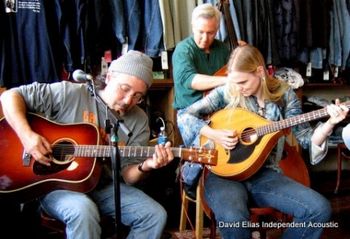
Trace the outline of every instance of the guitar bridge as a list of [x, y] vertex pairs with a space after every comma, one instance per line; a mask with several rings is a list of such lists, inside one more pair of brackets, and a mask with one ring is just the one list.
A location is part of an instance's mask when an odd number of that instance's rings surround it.
[[30, 165], [30, 161], [31, 155], [25, 152], [23, 152], [22, 161], [23, 166], [29, 167], [28, 166]]

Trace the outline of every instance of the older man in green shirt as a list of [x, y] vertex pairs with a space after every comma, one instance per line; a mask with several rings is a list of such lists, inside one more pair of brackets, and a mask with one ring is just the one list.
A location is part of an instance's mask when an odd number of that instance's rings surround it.
[[[172, 57], [173, 69], [173, 76], [175, 88], [175, 98], [172, 106], [177, 110], [177, 122], [186, 122], [181, 119], [185, 108], [202, 98], [204, 92], [212, 89], [225, 83], [226, 76], [213, 76], [216, 72], [226, 64], [228, 60], [230, 51], [228, 47], [222, 42], [214, 38], [219, 28], [221, 13], [215, 7], [210, 4], [203, 4], [196, 7], [192, 14], [192, 27], [193, 35], [186, 38], [177, 45]], [[184, 187], [188, 195], [193, 198], [195, 197], [195, 190], [201, 170], [201, 165], [185, 162], [181, 170], [184, 183]]]
[[226, 44], [214, 38], [219, 28], [221, 13], [215, 7], [210, 4], [203, 4], [196, 7], [192, 14], [192, 24], [193, 36], [190, 36], [182, 41], [177, 45], [172, 57], [173, 69], [173, 76], [175, 87], [175, 99], [173, 103], [173, 107], [178, 110], [183, 109], [202, 98], [203, 92], [224, 84], [225, 80], [225, 76], [213, 76], [217, 71], [227, 63], [230, 51]]

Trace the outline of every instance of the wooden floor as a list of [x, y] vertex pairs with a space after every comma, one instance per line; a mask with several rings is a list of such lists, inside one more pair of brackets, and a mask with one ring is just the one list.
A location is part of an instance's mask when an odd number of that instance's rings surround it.
[[[335, 172], [311, 174], [312, 187], [321, 193], [329, 199], [331, 203], [333, 211], [332, 220], [339, 227], [325, 229], [321, 239], [350, 239], [350, 171], [344, 171], [342, 179], [342, 183], [338, 194], [334, 194], [335, 181], [336, 177]], [[62, 238], [55, 234], [54, 234], [38, 226], [36, 218], [32, 216], [36, 214], [35, 207], [26, 209], [24, 214], [18, 211], [18, 208], [11, 205], [0, 204], [0, 238], [5, 239], [27, 238], [44, 239], [55, 239]], [[192, 231], [188, 231], [185, 233], [179, 233], [177, 229], [179, 220], [178, 214], [179, 210], [179, 203], [173, 195], [170, 201], [168, 199], [165, 206], [168, 210], [169, 219], [167, 228], [162, 239], [191, 239], [195, 237]], [[280, 238], [281, 232], [276, 230], [273, 230], [268, 233], [268, 239], [275, 239]], [[209, 230], [205, 228], [204, 235], [209, 236]]]

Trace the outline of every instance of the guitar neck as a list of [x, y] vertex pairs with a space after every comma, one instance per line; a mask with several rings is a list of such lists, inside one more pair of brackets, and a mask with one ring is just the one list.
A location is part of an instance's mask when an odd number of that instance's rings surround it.
[[[114, 148], [113, 146], [105, 145], [75, 145], [74, 148], [74, 153], [73, 155], [77, 157], [111, 157], [112, 151], [113, 153]], [[155, 148], [150, 146], [118, 146], [119, 152], [121, 157], [132, 158], [137, 158], [135, 157], [143, 158], [147, 158], [152, 157], [152, 156], [155, 152]], [[180, 157], [181, 155], [181, 148], [171, 148], [173, 153], [175, 157]]]
[[[66, 146], [61, 145], [57, 146], [59, 149], [57, 153], [60, 154], [68, 154], [77, 157], [110, 157], [114, 151], [113, 146], [105, 145], [74, 145]], [[217, 156], [218, 152], [214, 149], [194, 148], [176, 148], [174, 147], [170, 149], [174, 155], [174, 157], [178, 157], [185, 160], [200, 163], [211, 165], [215, 165], [217, 162]], [[120, 146], [118, 147], [121, 158], [151, 158], [155, 152], [155, 147], [151, 146]], [[61, 153], [60, 150], [65, 151], [65, 153]]]
[[[262, 126], [257, 129], [258, 136], [260, 136], [274, 132], [278, 131], [279, 130], [287, 128], [300, 124], [322, 118], [326, 117], [328, 115], [327, 108], [317, 110], [313, 111], [303, 114], [289, 118], [279, 121], [273, 122], [270, 124]], [[349, 108], [350, 108], [350, 102], [346, 102], [343, 104]]]
[[[132, 158], [136, 157], [143, 158], [150, 158], [155, 152], [155, 147], [153, 146], [121, 146], [123, 147], [119, 147], [119, 149], [121, 157]], [[184, 150], [185, 149], [172, 147], [171, 150], [175, 157], [182, 157], [182, 150]]]

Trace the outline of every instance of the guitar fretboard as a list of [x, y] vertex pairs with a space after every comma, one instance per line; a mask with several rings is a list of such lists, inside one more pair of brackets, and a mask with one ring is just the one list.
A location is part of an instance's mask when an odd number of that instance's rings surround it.
[[[113, 152], [114, 148], [113, 146], [105, 145], [97, 145], [99, 146], [91, 145], [73, 145], [71, 146], [66, 146], [65, 150], [70, 150], [66, 148], [72, 147], [74, 151], [73, 156], [80, 157], [110, 157]], [[145, 158], [151, 157], [155, 152], [155, 148], [150, 146], [118, 146], [119, 152], [121, 157], [132, 158], [136, 157]], [[172, 151], [175, 157], [180, 157], [181, 155], [182, 148], [172, 148]]]
[[[289, 118], [283, 120], [270, 123], [270, 124], [259, 127], [256, 131], [257, 131], [258, 136], [262, 136], [283, 129], [296, 125], [307, 122], [322, 118], [327, 116], [328, 114], [326, 108], [325, 108], [313, 111], [303, 114]], [[350, 108], [350, 102], [346, 102], [343, 104], [349, 108]]]
[[[55, 158], [61, 158], [65, 155], [77, 157], [111, 157], [114, 152], [114, 147], [107, 145], [84, 145], [62, 144], [58, 144], [54, 146], [54, 152], [53, 154]], [[201, 148], [177, 148], [173, 147], [171, 150], [174, 156], [189, 161], [212, 165], [216, 164], [217, 160], [217, 150], [213, 150]], [[120, 146], [118, 147], [121, 158], [142, 158], [144, 159], [152, 157], [155, 152], [155, 147], [151, 146]]]

